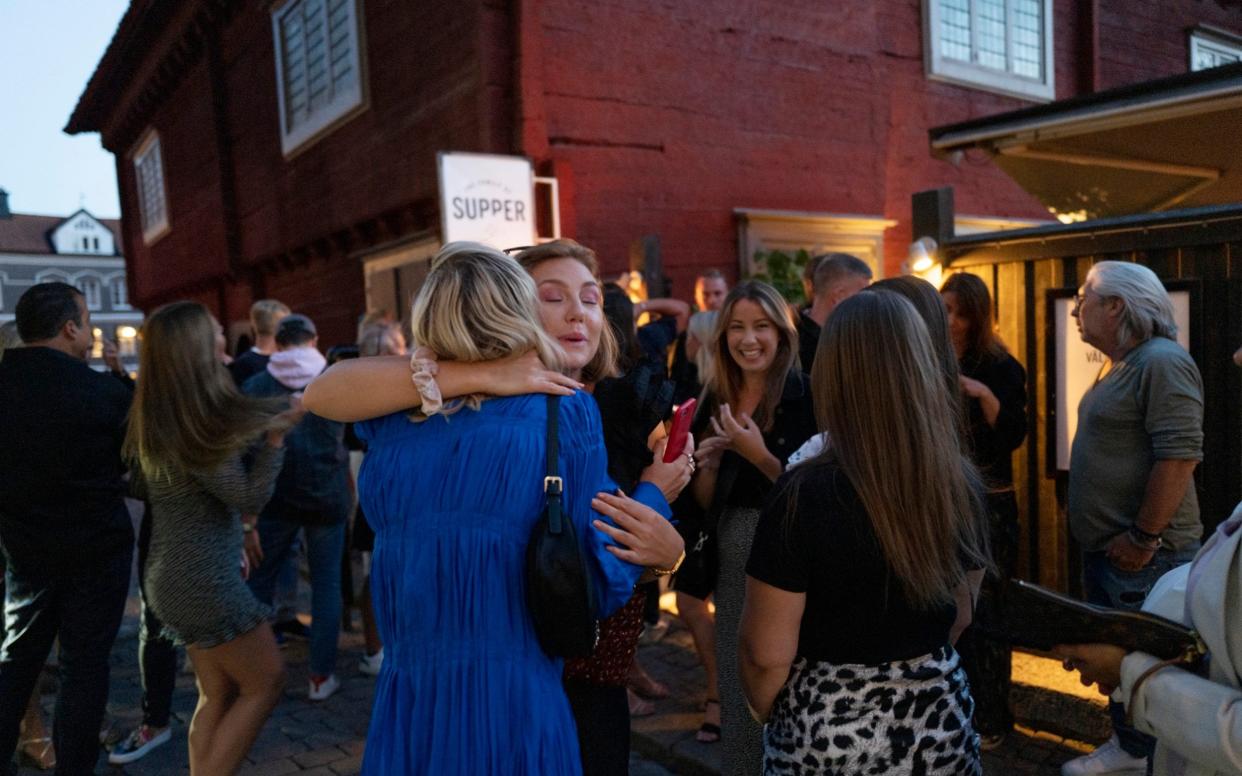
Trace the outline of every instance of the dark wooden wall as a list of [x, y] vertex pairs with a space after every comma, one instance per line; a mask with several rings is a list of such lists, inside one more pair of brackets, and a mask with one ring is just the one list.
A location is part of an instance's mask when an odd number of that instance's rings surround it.
[[1232, 362], [1231, 355], [1242, 343], [1242, 205], [1110, 220], [1092, 225], [1080, 224], [951, 240], [944, 248], [946, 272], [969, 271], [985, 280], [993, 294], [1000, 333], [1011, 352], [1028, 370], [1028, 441], [1015, 453], [1014, 470], [1022, 524], [1019, 575], [1062, 590], [1078, 590], [1078, 561], [1065, 524], [1066, 484], [1063, 477], [1048, 474], [1047, 452], [1055, 432], [1050, 411], [1048, 290], [1078, 288], [1093, 263], [1104, 260], [1134, 261], [1150, 267], [1165, 282], [1189, 281], [1200, 289], [1197, 306], [1192, 303], [1191, 350], [1204, 381], [1204, 460], [1195, 473], [1203, 523], [1209, 532], [1229, 514], [1242, 497], [1242, 370]]

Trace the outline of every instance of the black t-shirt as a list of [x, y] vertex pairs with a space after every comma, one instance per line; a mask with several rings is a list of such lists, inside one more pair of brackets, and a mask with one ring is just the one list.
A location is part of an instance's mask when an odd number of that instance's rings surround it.
[[808, 315], [808, 308], [799, 311], [796, 322], [799, 339], [799, 352], [802, 371], [809, 374], [811, 371], [821, 332], [823, 327]]
[[265, 370], [270, 357], [251, 349], [235, 358], [228, 366], [231, 375], [239, 388], [251, 377]]
[[1012, 452], [1021, 445], [1027, 433], [1026, 396], [1026, 374], [1022, 366], [1007, 352], [998, 358], [972, 354], [965, 357], [959, 362], [962, 375], [980, 381], [989, 388], [998, 399], [1000, 406], [995, 426], [989, 426], [985, 420], [979, 400], [970, 398], [967, 403], [971, 446], [971, 457], [980, 470], [990, 488], [1008, 489], [1013, 487]]
[[957, 612], [952, 603], [926, 612], [914, 609], [906, 602], [901, 585], [886, 561], [865, 510], [845, 472], [836, 463], [807, 463], [786, 472], [778, 481], [757, 526], [747, 570], [749, 576], [783, 590], [807, 594], [797, 654], [808, 659], [838, 663], [876, 664], [924, 655], [948, 643], [949, 633]]

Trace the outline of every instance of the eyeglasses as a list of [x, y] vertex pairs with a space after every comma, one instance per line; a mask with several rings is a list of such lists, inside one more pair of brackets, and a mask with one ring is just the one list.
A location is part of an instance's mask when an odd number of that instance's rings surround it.
[[524, 246], [519, 246], [502, 249], [502, 252], [506, 254], [506, 255], [510, 255], [517, 252], [521, 252], [537, 246], [529, 245]]

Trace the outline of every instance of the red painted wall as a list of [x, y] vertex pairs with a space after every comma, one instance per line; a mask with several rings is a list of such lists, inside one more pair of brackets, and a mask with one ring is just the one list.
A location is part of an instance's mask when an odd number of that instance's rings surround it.
[[[910, 238], [910, 194], [930, 187], [953, 186], [960, 214], [1040, 218], [1046, 211], [986, 159], [967, 156], [957, 166], [931, 158], [928, 128], [1026, 106], [1021, 100], [927, 79], [923, 62], [923, 0], [694, 0], [582, 2], [571, 0], [477, 0], [443, 4], [429, 0], [362, 0], [369, 102], [366, 110], [287, 159], [280, 149], [270, 14], [266, 5], [245, 4], [220, 33], [224, 80], [227, 168], [234, 180], [240, 271], [229, 277], [207, 66], [200, 56], [168, 99], [150, 115], [163, 143], [172, 232], [148, 249], [138, 240], [132, 167], [119, 163], [135, 299], [141, 304], [214, 287], [224, 315], [240, 317], [252, 296], [274, 296], [318, 318], [326, 343], [347, 340], [364, 303], [359, 250], [437, 226], [435, 154], [439, 149], [523, 153], [560, 180], [564, 232], [596, 248], [609, 272], [624, 268], [632, 241], [658, 233], [675, 294], [687, 295], [695, 272], [710, 265], [736, 273], [736, 207], [884, 216], [900, 222], [886, 233], [886, 275], [896, 272]], [[1096, 76], [1101, 89], [1187, 70], [1187, 28], [1202, 21], [1242, 32], [1242, 21], [1212, 0], [1165, 0], [1123, 4], [1085, 1], [1054, 0], [1056, 95], [1068, 98]], [[1086, 42], [1091, 23], [1097, 24], [1098, 64]]]

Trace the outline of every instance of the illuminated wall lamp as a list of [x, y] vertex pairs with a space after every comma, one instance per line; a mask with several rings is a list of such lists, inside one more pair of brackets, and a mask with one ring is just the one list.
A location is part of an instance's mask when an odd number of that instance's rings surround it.
[[936, 253], [938, 246], [935, 240], [930, 237], [922, 237], [909, 245], [906, 263], [907, 271], [920, 274], [927, 272], [937, 264]]

